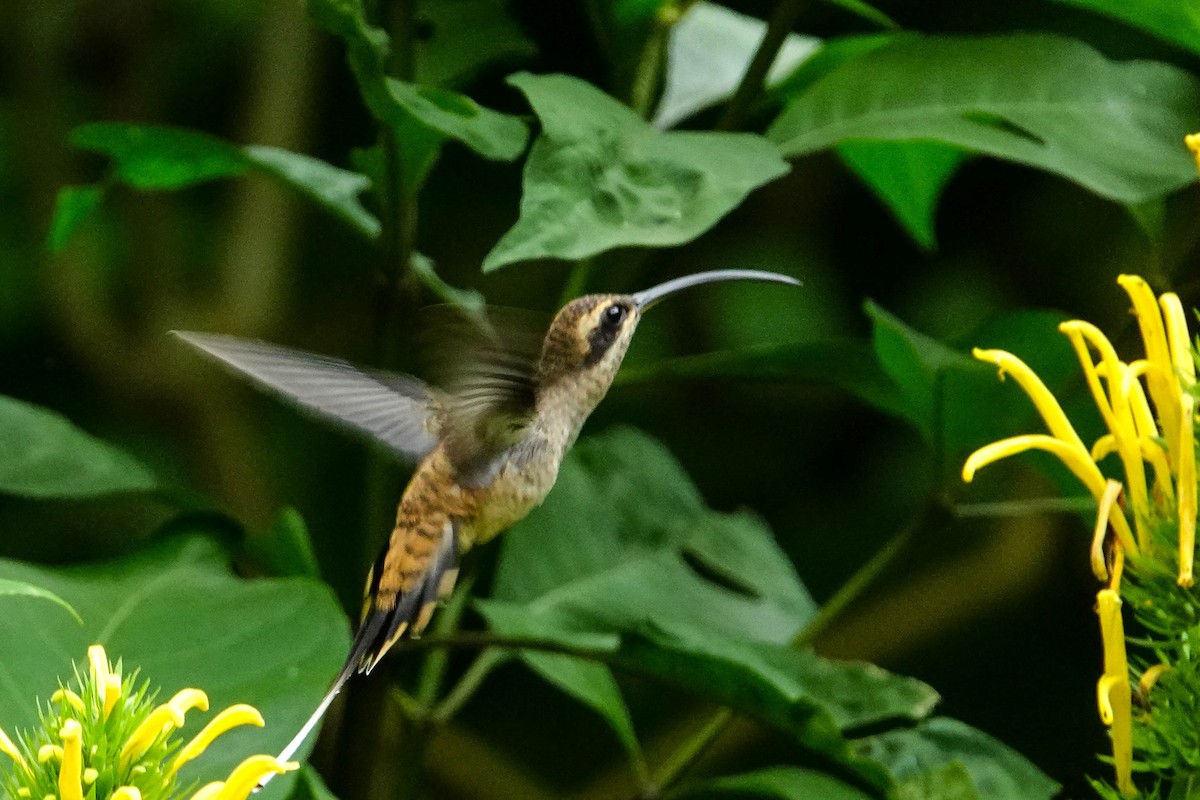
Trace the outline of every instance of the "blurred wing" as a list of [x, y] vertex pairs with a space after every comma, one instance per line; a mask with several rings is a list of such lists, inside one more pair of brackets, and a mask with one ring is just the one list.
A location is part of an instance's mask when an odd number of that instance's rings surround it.
[[380, 442], [407, 460], [417, 461], [436, 446], [434, 409], [435, 401], [428, 387], [417, 379], [407, 376], [363, 369], [343, 360], [294, 350], [263, 342], [215, 334], [175, 331], [176, 336], [218, 360], [261, 387], [312, 414]]
[[447, 392], [439, 423], [448, 453], [461, 481], [468, 485], [485, 482], [497, 457], [520, 439], [534, 414], [536, 394], [536, 369], [546, 328], [545, 319], [540, 315], [509, 309], [488, 308], [488, 327], [484, 329], [449, 308], [435, 308], [423, 321], [422, 330], [428, 334], [424, 350], [430, 361], [430, 372]]

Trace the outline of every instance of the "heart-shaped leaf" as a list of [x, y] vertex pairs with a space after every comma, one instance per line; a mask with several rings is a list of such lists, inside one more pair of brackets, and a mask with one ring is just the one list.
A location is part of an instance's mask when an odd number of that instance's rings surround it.
[[581, 259], [621, 246], [673, 246], [697, 238], [743, 201], [748, 192], [786, 173], [789, 168], [768, 141], [751, 134], [684, 132], [658, 133], [627, 107], [587, 83], [565, 75], [537, 76], [522, 72], [508, 80], [524, 92], [543, 126], [525, 164], [520, 218], [483, 261], [486, 272], [519, 261], [542, 258]]

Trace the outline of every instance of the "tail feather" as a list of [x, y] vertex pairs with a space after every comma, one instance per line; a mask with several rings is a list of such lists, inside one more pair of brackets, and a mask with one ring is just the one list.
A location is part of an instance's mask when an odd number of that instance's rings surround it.
[[[396, 642], [405, 635], [419, 636], [433, 612], [436, 603], [452, 590], [457, 574], [457, 542], [453, 526], [448, 525], [447, 534], [420, 584], [413, 591], [403, 594], [392, 608], [383, 611], [373, 601], [386, 550], [380, 557], [368, 580], [368, 590], [364, 613], [345, 663], [318, 705], [305, 723], [277, 757], [280, 762], [289, 761], [312, 732], [350, 677], [356, 673], [369, 673]], [[273, 772], [262, 779], [258, 787], [262, 789], [274, 776]]]

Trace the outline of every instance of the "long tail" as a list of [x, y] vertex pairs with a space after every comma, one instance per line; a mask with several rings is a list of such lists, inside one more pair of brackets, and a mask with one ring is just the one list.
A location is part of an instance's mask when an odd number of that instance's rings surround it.
[[[387, 551], [381, 554], [368, 580], [368, 601], [346, 661], [313, 713], [276, 758], [281, 762], [289, 761], [312, 732], [350, 677], [357, 672], [369, 673], [397, 640], [406, 634], [417, 636], [423, 630], [439, 599], [447, 595], [453, 587], [457, 573], [457, 556], [456, 537], [452, 526], [448, 524], [445, 537], [416, 589], [400, 597], [400, 602], [388, 609], [380, 609], [374, 602]], [[262, 779], [257, 788], [261, 790], [277, 773], [270, 773]]]

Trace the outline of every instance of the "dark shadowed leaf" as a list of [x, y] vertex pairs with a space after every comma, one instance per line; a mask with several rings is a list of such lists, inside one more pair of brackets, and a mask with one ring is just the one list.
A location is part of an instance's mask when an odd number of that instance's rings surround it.
[[621, 246], [670, 246], [690, 241], [717, 223], [755, 188], [784, 174], [788, 168], [768, 141], [751, 134], [683, 132], [657, 133], [630, 109], [582, 80], [563, 75], [536, 76], [524, 72], [508, 79], [525, 93], [543, 126], [525, 164], [520, 218], [483, 261], [485, 272], [519, 261], [542, 258], [581, 259]]
[[0, 440], [5, 444], [0, 450], [0, 492], [35, 498], [85, 498], [120, 492], [151, 491], [159, 485], [153, 474], [135, 459], [74, 426], [70, 421], [55, 412], [11, 398], [0, 396]]
[[[242, 729], [224, 736], [180, 777], [200, 782], [224, 779], [239, 761], [250, 754], [278, 752], [310, 712], [341, 663], [349, 643], [346, 620], [335, 598], [323, 584], [305, 579], [241, 580], [231, 573], [228, 556], [210, 540], [198, 537], [177, 537], [159, 542], [132, 556], [105, 563], [54, 570], [0, 559], [0, 577], [45, 587], [77, 608], [85, 620], [82, 628], [68, 617], [9, 603], [0, 619], [0, 640], [22, 644], [6, 649], [0, 668], [0, 717], [9, 733], [36, 720], [36, 697], [46, 698], [71, 672], [71, 662], [84, 663], [88, 645], [102, 643], [113, 660], [122, 659], [126, 669], [137, 668], [167, 696], [185, 687], [198, 687], [209, 694], [213, 712], [241, 701], [258, 707], [266, 721], [266, 729]], [[192, 712], [183, 735], [194, 735], [212, 715]], [[292, 781], [280, 779], [269, 790], [273, 797], [284, 797]]]
[[103, 189], [99, 185], [66, 186], [58, 192], [47, 245], [51, 253], [61, 252], [77, 229], [98, 207], [103, 195]]
[[283, 508], [271, 526], [264, 534], [246, 537], [246, 547], [273, 575], [284, 577], [305, 577], [319, 579], [320, 571], [307, 526], [303, 518], [295, 508]]
[[[935, 797], [956, 798], [963, 797], [961, 775], [956, 777], [953, 771], [939, 773], [943, 767], [958, 762], [968, 774], [980, 798], [991, 800], [1047, 800], [1056, 795], [1060, 787], [1021, 755], [996, 739], [959, 721], [938, 717], [921, 722], [914, 728], [893, 730], [861, 740], [858, 744], [861, 753], [887, 766], [897, 781], [912, 786], [928, 781], [950, 788]], [[903, 797], [926, 797], [910, 791]]]
[[838, 155], [885, 203], [903, 226], [921, 246], [930, 249], [935, 247], [934, 217], [941, 191], [958, 168], [970, 155], [960, 148], [935, 142], [894, 142], [855, 140], [842, 143], [837, 148]]
[[1080, 41], [1040, 33], [989, 37], [940, 37], [902, 36], [858, 58], [849, 60], [796, 97], [767, 132], [786, 156], [799, 156], [852, 140], [932, 140], [1051, 171], [1108, 198], [1129, 204], [1157, 197], [1196, 180], [1195, 165], [1182, 144], [1182, 132], [1200, 129], [1200, 81], [1182, 70], [1158, 62], [1113, 62]]
[[416, 42], [416, 80], [423, 84], [441, 86], [462, 85], [488, 65], [496, 62], [509, 63], [528, 59], [536, 53], [536, 47], [508, 12], [507, 4], [496, 0], [439, 0], [422, 4], [421, 13], [433, 29], [432, 37]]
[[1133, 3], [1116, 0], [1057, 0], [1066, 4], [1088, 9], [1141, 29], [1200, 55], [1200, 12], [1193, 0], [1143, 0]]
[[753, 772], [704, 781], [686, 788], [679, 796], [686, 797], [705, 797], [730, 794], [774, 798], [782, 800], [869, 800], [872, 796], [829, 775], [796, 767], [775, 767]]
[[990, 800], [979, 793], [965, 765], [960, 761], [955, 760], [909, 776], [898, 784], [896, 792], [896, 800]]
[[49, 601], [58, 605], [68, 612], [78, 622], [82, 625], [82, 620], [77, 611], [68, 603], [56, 595], [39, 587], [26, 582], [7, 579], [0, 579], [0, 596], [13, 597], [29, 597]]
[[437, 274], [434, 262], [423, 254], [415, 253], [410, 262], [411, 271], [433, 295], [443, 302], [453, 305], [470, 317], [482, 323], [486, 322], [485, 299], [478, 291], [458, 288], [447, 283]]
[[242, 151], [234, 145], [204, 133], [160, 126], [120, 123], [92, 123], [75, 128], [69, 140], [78, 148], [104, 154], [112, 160], [115, 179], [135, 188], [150, 190], [179, 189], [199, 183], [243, 174], [249, 165]]

